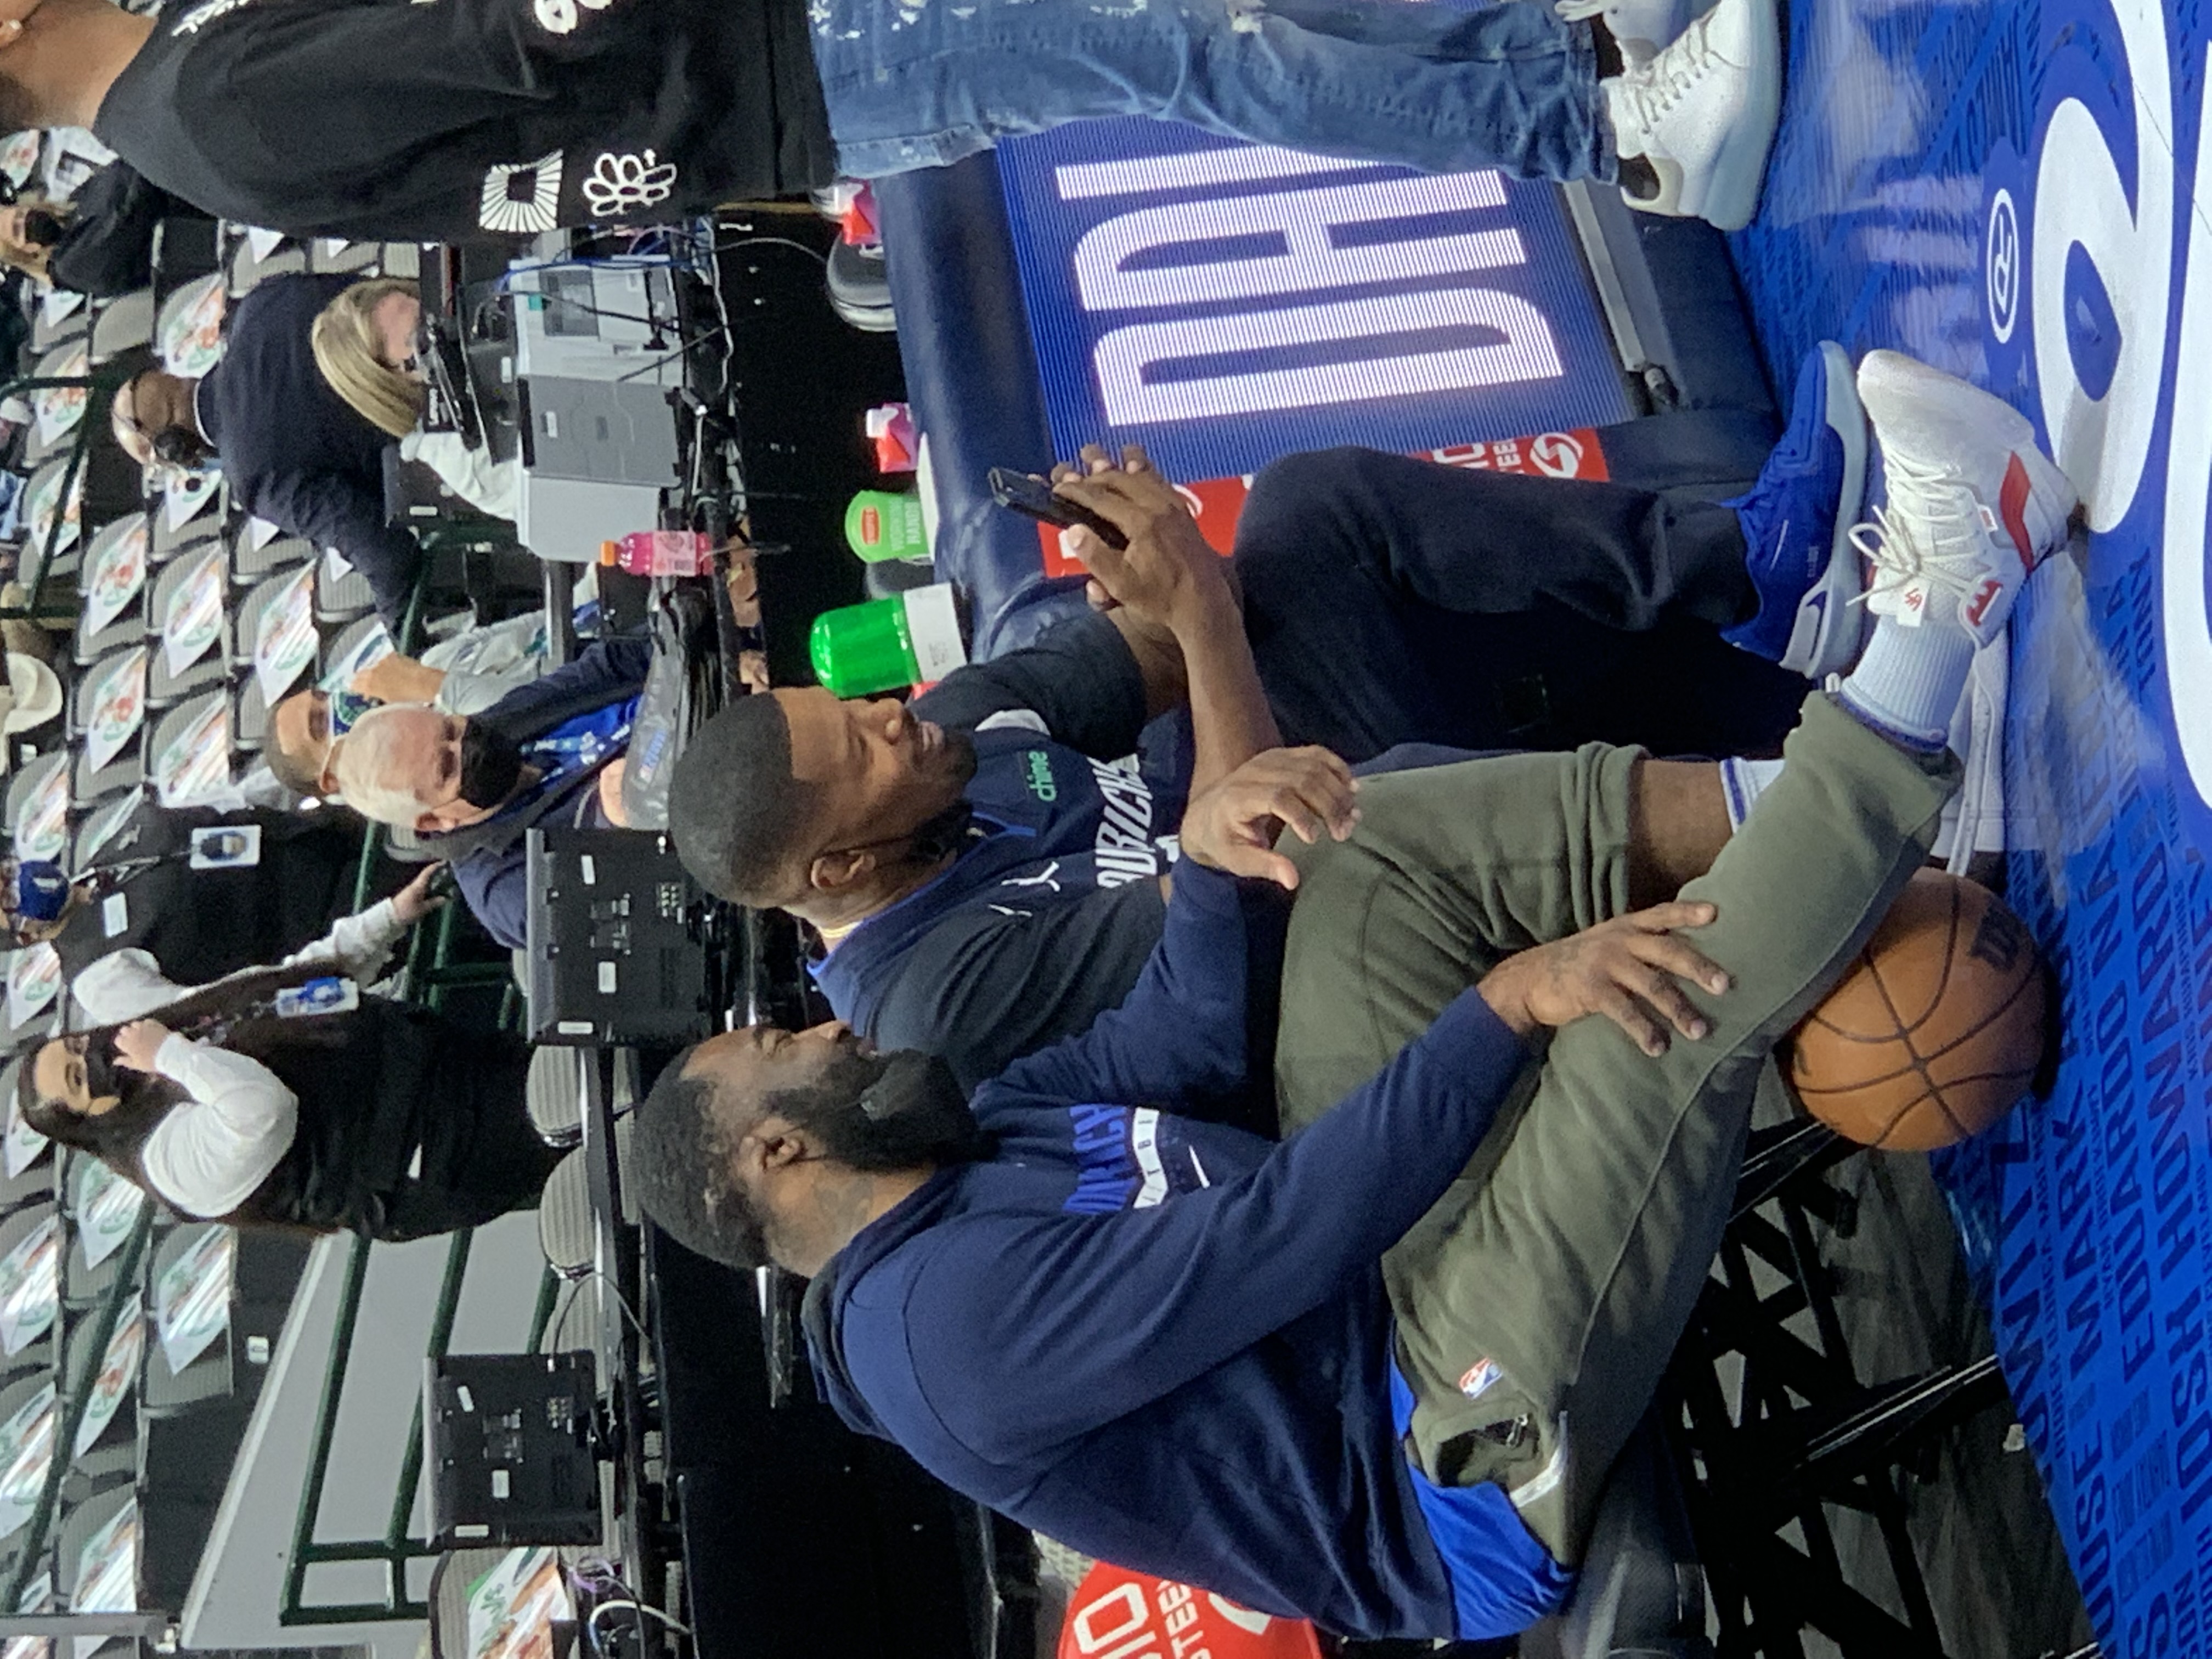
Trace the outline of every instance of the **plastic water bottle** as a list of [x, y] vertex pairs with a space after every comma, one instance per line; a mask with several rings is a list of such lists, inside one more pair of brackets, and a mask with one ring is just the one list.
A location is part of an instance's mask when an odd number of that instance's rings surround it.
[[714, 543], [708, 535], [699, 532], [657, 530], [629, 532], [618, 543], [611, 541], [602, 543], [600, 563], [617, 566], [631, 574], [642, 577], [696, 576], [711, 570]]
[[810, 637], [811, 661], [820, 684], [840, 697], [859, 696], [940, 679], [969, 660], [963, 611], [953, 586], [940, 583], [822, 613], [813, 623]]

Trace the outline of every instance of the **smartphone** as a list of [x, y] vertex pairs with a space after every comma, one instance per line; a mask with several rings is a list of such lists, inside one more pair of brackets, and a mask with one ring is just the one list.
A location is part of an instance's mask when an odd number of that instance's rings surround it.
[[987, 477], [994, 500], [1000, 505], [1042, 522], [1065, 527], [1080, 526], [1095, 532], [1113, 549], [1124, 549], [1127, 546], [1126, 536], [1109, 520], [1081, 505], [1057, 495], [1046, 481], [1004, 468], [993, 468]]

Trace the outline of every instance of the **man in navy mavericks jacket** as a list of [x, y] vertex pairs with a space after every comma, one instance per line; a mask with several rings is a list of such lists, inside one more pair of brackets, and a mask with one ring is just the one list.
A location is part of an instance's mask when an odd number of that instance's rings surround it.
[[416, 831], [423, 849], [450, 862], [467, 907], [496, 941], [515, 950], [526, 946], [527, 928], [526, 831], [540, 823], [602, 828], [615, 824], [621, 769], [654, 650], [651, 638], [636, 636], [597, 641], [572, 662], [512, 691], [478, 714], [454, 716], [428, 704], [388, 704], [362, 714], [334, 750], [331, 765], [342, 798], [364, 817]]
[[221, 465], [234, 501], [284, 532], [337, 551], [368, 580], [386, 625], [397, 632], [421, 566], [421, 550], [410, 531], [391, 524], [386, 507], [383, 455], [394, 441], [349, 406], [325, 380], [313, 357], [310, 337], [314, 319], [336, 295], [362, 279], [356, 276], [291, 274], [265, 279], [236, 303], [228, 320], [223, 357], [197, 380], [149, 368], [120, 389], [112, 409], [117, 441], [143, 465], [163, 441], [180, 459], [193, 459], [211, 451]]
[[[668, 1068], [640, 1115], [636, 1169], [642, 1202], [681, 1243], [739, 1267], [771, 1256], [811, 1279], [805, 1324], [821, 1387], [849, 1424], [897, 1441], [950, 1486], [1077, 1549], [1354, 1636], [1475, 1638], [1517, 1632], [1563, 1604], [1610, 1465], [1642, 1414], [1692, 1306], [1725, 1217], [1753, 1095], [1771, 1069], [1771, 1048], [1848, 964], [1926, 851], [1958, 763], [1898, 744], [1817, 694], [1759, 811], [1681, 898], [1516, 951], [1557, 849], [1516, 868], [1397, 871], [1362, 860], [1361, 843], [1388, 844], [1401, 805], [1452, 778], [1466, 821], [1483, 819], [1486, 782], [1527, 795], [1532, 760], [1572, 782], [1581, 757], [1509, 757], [1364, 782], [1355, 839], [1304, 850], [1299, 903], [1338, 903], [1326, 866], [1350, 860], [1352, 887], [1464, 888], [1491, 899], [1492, 966], [1372, 1079], [1279, 1146], [1177, 1111], [1232, 1088], [1245, 1062], [1246, 892], [1218, 870], [1271, 815], [1321, 836], [1350, 830], [1350, 777], [1318, 750], [1265, 754], [1192, 805], [1162, 942], [1126, 1005], [975, 1093], [971, 1119], [939, 1060], [875, 1052], [838, 1024], [794, 1035], [757, 1027], [710, 1040]], [[1352, 934], [1384, 913], [1364, 900], [1334, 913]], [[1565, 1024], [1540, 1060], [1523, 1040]]]

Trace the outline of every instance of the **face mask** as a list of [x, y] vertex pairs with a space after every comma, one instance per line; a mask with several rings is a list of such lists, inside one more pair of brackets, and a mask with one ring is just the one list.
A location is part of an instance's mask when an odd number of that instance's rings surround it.
[[24, 241], [32, 246], [51, 247], [58, 245], [62, 239], [65, 228], [61, 218], [46, 210], [33, 209], [27, 214], [23, 227]]
[[167, 465], [195, 469], [216, 453], [211, 447], [196, 433], [182, 427], [173, 427], [164, 429], [153, 436], [149, 444], [155, 459]]
[[489, 811], [501, 806], [513, 795], [518, 784], [523, 760], [520, 746], [478, 719], [467, 723], [460, 744], [459, 798], [470, 805]]
[[857, 1078], [875, 1074], [857, 1094], [858, 1121], [840, 1121], [826, 1136], [833, 1155], [861, 1170], [900, 1170], [927, 1164], [956, 1162], [971, 1155], [978, 1133], [976, 1122], [950, 1065], [939, 1056], [902, 1049], [886, 1055], [868, 1056], [854, 1071]]
[[377, 700], [349, 690], [342, 690], [328, 693], [327, 713], [329, 735], [333, 738], [345, 735], [366, 712], [380, 706]]
[[113, 1033], [110, 1031], [88, 1035], [82, 1054], [88, 1097], [95, 1100], [104, 1096], [120, 1095]]

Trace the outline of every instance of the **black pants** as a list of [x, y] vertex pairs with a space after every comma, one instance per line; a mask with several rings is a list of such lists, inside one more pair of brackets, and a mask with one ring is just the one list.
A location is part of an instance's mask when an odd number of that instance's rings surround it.
[[530, 1119], [526, 1098], [530, 1048], [514, 1033], [453, 1032], [441, 1043], [434, 1091], [422, 1109], [422, 1156], [419, 1173], [394, 1193], [374, 1237], [394, 1243], [480, 1225], [514, 1210], [532, 1207], [562, 1152], [544, 1141]]
[[1358, 762], [1400, 743], [1434, 743], [1465, 749], [1571, 749], [1591, 740], [1634, 744], [1671, 755], [1775, 752], [1794, 721], [1807, 682], [1723, 643], [1717, 632], [1756, 608], [1735, 513], [1706, 501], [1681, 502], [1626, 486], [1466, 470], [1354, 447], [1288, 456], [1260, 472], [1239, 522], [1236, 555], [1254, 654], [1286, 741], [1322, 744]]

